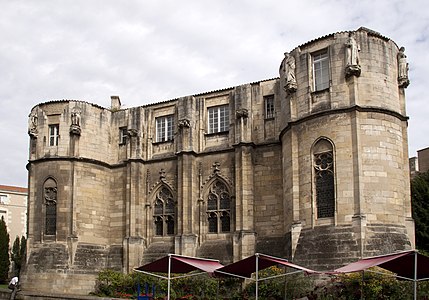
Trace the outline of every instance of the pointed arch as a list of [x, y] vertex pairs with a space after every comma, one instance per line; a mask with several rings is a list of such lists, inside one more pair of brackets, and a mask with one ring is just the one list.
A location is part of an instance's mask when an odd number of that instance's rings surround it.
[[335, 160], [334, 153], [334, 145], [332, 141], [325, 137], [321, 137], [316, 140], [312, 147], [313, 173], [314, 200], [316, 207], [316, 216], [318, 219], [323, 218], [331, 218], [335, 216], [336, 206], [335, 183], [335, 177], [336, 177], [334, 165]]
[[57, 183], [52, 177], [48, 177], [44, 182], [43, 187], [43, 203], [45, 207], [45, 223], [44, 234], [47, 236], [56, 236], [57, 224], [57, 201], [58, 197], [57, 192], [58, 192]]
[[205, 193], [207, 222], [207, 229], [208, 233], [222, 233], [231, 232], [231, 225], [232, 213], [231, 215], [232, 200], [231, 189], [227, 182], [218, 176], [213, 176], [211, 180], [207, 182], [207, 188]]
[[160, 184], [158, 188], [155, 190], [154, 195], [153, 205], [154, 209], [153, 211], [154, 231], [154, 236], [166, 236], [175, 234], [175, 219], [176, 203], [174, 195], [170, 187], [166, 184]]

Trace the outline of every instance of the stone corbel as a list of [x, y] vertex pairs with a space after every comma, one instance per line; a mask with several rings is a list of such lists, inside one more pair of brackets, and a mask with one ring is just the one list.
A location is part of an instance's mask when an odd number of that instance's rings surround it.
[[346, 78], [353, 76], [359, 77], [361, 73], [361, 66], [359, 65], [347, 65], [345, 71]]
[[136, 129], [128, 129], [127, 131], [127, 135], [130, 137], [136, 137], [138, 134], [138, 130]]
[[179, 129], [190, 128], [190, 120], [186, 118], [185, 118], [178, 120], [178, 127]]
[[212, 166], [213, 168], [213, 173], [216, 174], [220, 173], [220, 163], [218, 162], [214, 162]]
[[70, 127], [70, 131], [69, 129], [70, 134], [79, 135], [80, 137], [81, 133], [81, 129], [80, 126], [76, 125], [73, 125], [73, 123]]
[[244, 118], [248, 118], [248, 109], [244, 108], [241, 108], [236, 110], [236, 118], [239, 119]]
[[284, 87], [285, 91], [289, 94], [291, 94], [295, 92], [296, 92], [297, 88], [297, 83], [292, 81], [289, 82], [288, 81]]

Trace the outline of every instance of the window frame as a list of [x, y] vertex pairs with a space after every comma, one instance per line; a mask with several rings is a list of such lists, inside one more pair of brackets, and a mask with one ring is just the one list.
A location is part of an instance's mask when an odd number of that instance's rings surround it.
[[230, 120], [229, 115], [229, 104], [225, 104], [223, 105], [213, 106], [207, 108], [207, 125], [208, 131], [207, 129], [208, 134], [215, 134], [229, 132], [229, 124]]
[[337, 212], [336, 174], [335, 147], [331, 140], [324, 138], [320, 138], [314, 143], [312, 151], [313, 193], [314, 213], [315, 219], [318, 220], [335, 219]]
[[330, 88], [330, 61], [328, 48], [315, 52], [311, 54], [312, 65], [313, 87], [313, 92], [317, 92], [326, 90]]
[[48, 127], [48, 138], [49, 136], [48, 144], [51, 148], [52, 147], [58, 146], [59, 136], [59, 124], [50, 124]]
[[125, 145], [127, 141], [128, 134], [127, 129], [128, 131], [127, 127], [120, 127], [119, 130], [119, 145]]
[[[207, 217], [207, 230], [208, 234], [218, 234], [231, 233], [232, 215], [232, 197], [227, 185], [221, 180], [215, 180], [211, 185], [208, 193], [206, 197], [207, 201], [206, 213]], [[220, 194], [217, 194], [215, 190], [219, 191], [221, 189], [215, 189], [218, 183], [222, 189]], [[228, 197], [227, 201], [221, 196], [225, 196], [226, 194]], [[227, 227], [225, 224], [227, 221]]]
[[170, 189], [163, 185], [156, 194], [156, 198], [154, 202], [153, 219], [153, 226], [154, 230], [153, 235], [155, 237], [161, 237], [174, 236], [176, 231], [176, 206], [173, 194]]
[[0, 194], [0, 204], [8, 204], [9, 202], [9, 198], [7, 194]]
[[275, 105], [274, 103], [275, 99], [274, 95], [268, 95], [263, 97], [264, 101], [264, 113], [265, 119], [274, 119], [275, 115]]
[[44, 209], [44, 228], [43, 232], [45, 237], [54, 238], [56, 237], [58, 228], [57, 224], [58, 218], [57, 204], [58, 200], [58, 187], [57, 183], [54, 179], [50, 177], [44, 182], [43, 187], [43, 195], [44, 201], [43, 199]]
[[167, 115], [158, 117], [155, 118], [155, 131], [156, 143], [169, 142], [174, 140], [174, 116], [172, 113], [171, 115]]

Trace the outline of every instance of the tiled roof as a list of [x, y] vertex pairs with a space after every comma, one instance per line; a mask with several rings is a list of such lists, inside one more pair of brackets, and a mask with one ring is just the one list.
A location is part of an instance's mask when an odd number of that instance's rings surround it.
[[0, 191], [7, 192], [24, 193], [28, 193], [28, 189], [23, 187], [10, 186], [4, 185], [0, 185]]

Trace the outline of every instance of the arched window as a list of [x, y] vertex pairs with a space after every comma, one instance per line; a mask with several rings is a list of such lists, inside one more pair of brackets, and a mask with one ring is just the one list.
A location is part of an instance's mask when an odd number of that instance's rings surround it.
[[56, 235], [56, 229], [57, 211], [56, 206], [57, 208], [57, 185], [54, 180], [50, 178], [45, 181], [43, 190], [44, 194], [45, 216], [45, 235], [50, 236]]
[[175, 231], [175, 221], [174, 216], [175, 206], [173, 196], [170, 190], [166, 187], [162, 187], [156, 195], [156, 199], [154, 205], [154, 223], [155, 235], [159, 236], [170, 235], [174, 235]]
[[210, 233], [227, 232], [231, 232], [231, 214], [230, 209], [231, 203], [231, 199], [230, 195], [226, 186], [222, 181], [216, 180], [212, 185], [209, 192], [207, 202], [208, 231]]
[[334, 160], [332, 143], [325, 139], [321, 139], [314, 145], [313, 154], [313, 158], [315, 191], [317, 211], [317, 218], [321, 218], [334, 217], [335, 209], [335, 187]]

